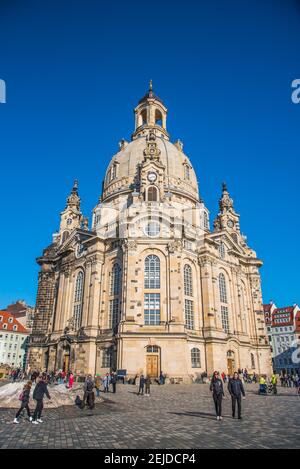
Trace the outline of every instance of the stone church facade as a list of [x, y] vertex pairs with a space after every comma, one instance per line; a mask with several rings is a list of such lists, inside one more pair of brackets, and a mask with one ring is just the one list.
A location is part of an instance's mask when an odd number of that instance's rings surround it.
[[54, 234], [52, 243], [37, 260], [40, 267], [37, 298], [29, 360], [31, 369], [71, 370], [78, 375], [100, 373], [121, 369], [130, 377], [142, 372], [156, 378], [162, 370], [168, 377], [187, 382], [204, 372], [211, 373], [214, 369], [231, 373], [238, 368], [247, 368], [249, 372], [270, 373], [270, 350], [265, 328], [259, 269], [262, 264], [240, 231], [239, 218], [225, 184], [219, 202], [219, 212], [210, 230], [209, 212], [200, 196], [195, 172], [181, 142], [171, 143], [166, 124], [167, 110], [160, 98], [154, 94], [151, 82], [150, 89], [135, 108], [135, 129], [130, 142], [121, 139], [118, 153], [113, 156], [105, 175], [101, 197], [93, 212], [91, 228], [81, 212], [77, 180], [68, 198], [66, 208], [62, 213], [59, 232]]

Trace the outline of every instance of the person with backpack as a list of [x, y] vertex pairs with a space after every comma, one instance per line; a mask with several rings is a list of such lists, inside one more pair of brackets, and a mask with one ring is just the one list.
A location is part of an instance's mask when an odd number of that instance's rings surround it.
[[95, 384], [92, 378], [92, 375], [88, 374], [87, 378], [84, 385], [84, 397], [83, 399], [84, 405], [87, 404], [91, 411], [94, 407], [95, 395], [93, 389], [94, 391]]
[[241, 397], [242, 395], [244, 399], [245, 397], [245, 393], [242, 381], [240, 380], [239, 375], [236, 371], [233, 376], [234, 377], [229, 380], [228, 386], [228, 390], [231, 396], [232, 400], [232, 417], [235, 418], [235, 414], [236, 404], [237, 402], [238, 410], [238, 419], [242, 419], [241, 412]]
[[210, 390], [212, 393], [214, 403], [216, 412], [217, 420], [222, 420], [222, 400], [225, 395], [224, 394], [223, 383], [221, 379], [218, 371], [215, 371], [212, 378], [210, 386]]
[[25, 408], [30, 422], [32, 421], [31, 412], [30, 414], [29, 404], [30, 394], [32, 383], [31, 381], [28, 381], [24, 386], [22, 391], [19, 397], [20, 402], [21, 400], [21, 404], [20, 408], [16, 414], [15, 418], [13, 422], [13, 423], [18, 424], [20, 423], [18, 419], [18, 418]]
[[43, 407], [43, 401], [45, 393], [47, 397], [50, 401], [51, 398], [47, 388], [46, 377], [45, 375], [41, 375], [38, 382], [35, 387], [33, 394], [33, 399], [36, 400], [36, 407], [33, 416], [32, 423], [35, 424], [43, 423], [43, 420], [41, 418]]

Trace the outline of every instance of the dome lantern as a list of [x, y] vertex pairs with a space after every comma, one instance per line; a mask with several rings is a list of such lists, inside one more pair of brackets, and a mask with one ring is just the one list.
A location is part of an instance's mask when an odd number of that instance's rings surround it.
[[139, 102], [137, 106], [134, 110], [135, 116], [135, 131], [132, 136], [132, 139], [147, 135], [150, 130], [158, 136], [169, 139], [169, 135], [166, 129], [167, 109], [164, 105], [162, 101], [153, 91], [153, 87], [152, 80], [150, 80], [148, 92], [145, 95]]

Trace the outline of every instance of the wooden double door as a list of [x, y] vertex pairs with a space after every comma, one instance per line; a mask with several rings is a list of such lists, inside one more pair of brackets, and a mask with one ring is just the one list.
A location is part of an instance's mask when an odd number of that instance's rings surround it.
[[232, 376], [234, 372], [234, 359], [230, 358], [228, 358], [227, 361], [227, 370], [229, 375]]
[[151, 355], [147, 355], [146, 358], [146, 375], [152, 378], [158, 378], [159, 372], [159, 355], [153, 355], [155, 354]]

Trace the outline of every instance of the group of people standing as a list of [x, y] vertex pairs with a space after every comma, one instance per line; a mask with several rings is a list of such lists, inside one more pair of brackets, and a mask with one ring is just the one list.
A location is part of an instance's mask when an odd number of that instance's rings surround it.
[[95, 379], [95, 386], [97, 397], [100, 397], [101, 387], [103, 387], [102, 392], [106, 393], [110, 392], [110, 386], [112, 386], [112, 392], [116, 394], [116, 390], [117, 378], [116, 374], [112, 372], [113, 373], [106, 373], [102, 378], [100, 374], [96, 374]]
[[[231, 397], [232, 405], [232, 417], [235, 418], [236, 410], [237, 406], [237, 411], [238, 419], [242, 419], [241, 410], [241, 403], [242, 397], [245, 398], [245, 392], [242, 380], [240, 379], [239, 375], [236, 371], [231, 379], [229, 379], [228, 384], [228, 390]], [[221, 379], [219, 372], [215, 371], [212, 378], [210, 385], [210, 390], [212, 393], [214, 403], [216, 412], [217, 420], [222, 420], [222, 401], [225, 396], [223, 379]]]
[[[47, 377], [46, 378], [46, 379], [49, 384], [65, 384], [67, 388], [72, 388], [74, 383], [74, 375], [71, 370], [67, 372], [63, 370], [58, 370], [57, 372], [51, 371], [53, 372], [47, 372], [41, 373]], [[35, 370], [28, 373], [28, 377], [32, 382], [36, 382], [36, 379], [42, 374], [37, 370]]]

